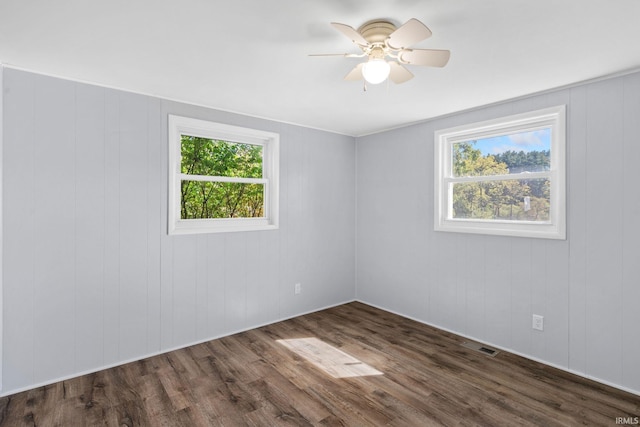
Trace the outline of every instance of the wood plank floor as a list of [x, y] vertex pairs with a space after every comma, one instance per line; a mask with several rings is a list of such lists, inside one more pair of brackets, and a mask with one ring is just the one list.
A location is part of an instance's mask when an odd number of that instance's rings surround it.
[[[0, 399], [0, 426], [295, 426], [421, 426], [440, 425], [463, 426], [508, 426], [521, 425], [554, 426], [594, 425], [615, 426], [617, 417], [640, 417], [640, 397], [609, 387], [503, 352], [492, 358], [461, 346], [462, 338], [359, 303], [352, 303], [84, 376]], [[339, 350], [350, 365], [365, 364], [383, 373], [378, 375], [335, 378], [277, 340], [315, 338]], [[325, 348], [318, 359], [331, 357], [332, 351]], [[315, 346], [304, 349], [313, 356]]]

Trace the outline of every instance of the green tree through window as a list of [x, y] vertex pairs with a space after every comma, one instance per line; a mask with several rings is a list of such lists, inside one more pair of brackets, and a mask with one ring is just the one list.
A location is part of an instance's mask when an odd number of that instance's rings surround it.
[[[188, 135], [181, 135], [181, 172], [183, 176], [180, 187], [181, 197], [181, 219], [244, 218], [264, 217], [264, 183], [241, 182], [246, 178], [263, 179], [263, 146], [197, 137]], [[219, 180], [199, 180], [198, 177], [215, 177]]]

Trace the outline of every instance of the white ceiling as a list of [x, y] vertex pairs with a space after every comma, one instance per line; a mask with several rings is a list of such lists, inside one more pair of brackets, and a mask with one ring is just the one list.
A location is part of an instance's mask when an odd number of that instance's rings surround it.
[[[0, 62], [4, 65], [280, 121], [357, 136], [606, 75], [640, 68], [640, 0], [285, 0], [0, 0]], [[400, 85], [382, 83], [363, 92], [362, 83], [341, 80], [359, 59], [335, 57], [311, 57], [307, 54], [358, 52], [357, 47], [328, 24], [333, 21], [357, 27], [374, 18], [387, 18], [399, 25], [414, 17], [432, 29], [433, 36], [413, 47], [447, 49], [452, 51], [450, 63], [443, 69], [409, 66], [416, 78]]]

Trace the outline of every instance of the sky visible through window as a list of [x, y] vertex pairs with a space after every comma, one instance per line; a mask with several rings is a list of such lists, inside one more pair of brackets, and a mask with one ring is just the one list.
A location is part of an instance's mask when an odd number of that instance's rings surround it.
[[473, 148], [480, 150], [483, 156], [494, 154], [501, 154], [510, 151], [518, 152], [522, 151], [526, 152], [537, 151], [546, 151], [550, 150], [551, 140], [551, 128], [542, 129], [505, 135], [482, 139], [478, 139]]

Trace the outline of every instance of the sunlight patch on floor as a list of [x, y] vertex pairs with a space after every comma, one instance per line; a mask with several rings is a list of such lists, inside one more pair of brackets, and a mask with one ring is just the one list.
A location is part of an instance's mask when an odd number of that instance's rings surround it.
[[383, 375], [383, 373], [340, 350], [316, 338], [311, 337], [309, 338], [287, 339], [277, 340], [278, 342], [335, 378], [342, 378], [377, 375]]

